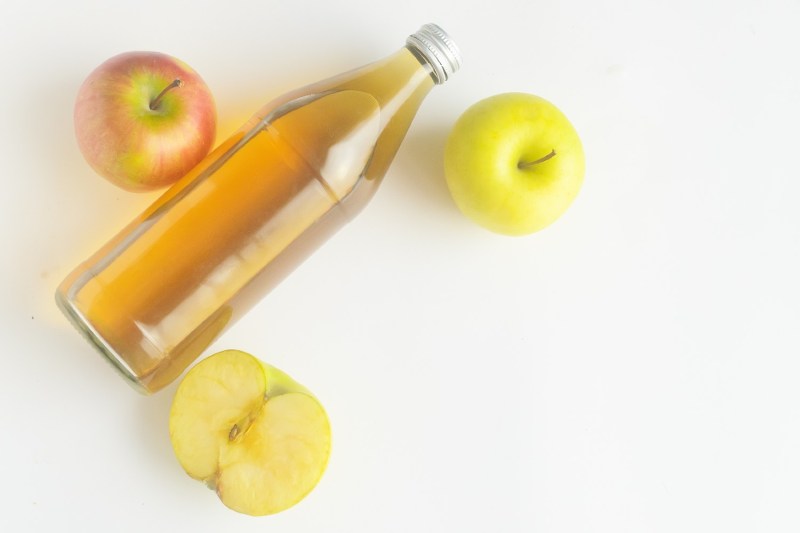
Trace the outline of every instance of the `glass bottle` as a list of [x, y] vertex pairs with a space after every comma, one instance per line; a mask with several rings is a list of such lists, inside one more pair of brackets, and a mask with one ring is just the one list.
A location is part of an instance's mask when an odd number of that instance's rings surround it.
[[442, 84], [461, 66], [458, 49], [442, 29], [430, 23], [408, 38], [404, 47], [380, 61], [283, 95], [261, 109], [242, 127], [64, 280], [55, 294], [58, 305], [78, 329], [140, 392], [154, 392], [170, 383], [226, 329], [341, 226], [358, 214], [375, 192], [422, 101], [435, 84]]

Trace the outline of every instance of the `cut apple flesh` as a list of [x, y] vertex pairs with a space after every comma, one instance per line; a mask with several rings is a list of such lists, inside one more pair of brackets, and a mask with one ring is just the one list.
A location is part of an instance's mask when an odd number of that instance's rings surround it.
[[280, 371], [243, 352], [229, 350], [212, 356], [195, 366], [186, 376], [177, 390], [170, 415], [170, 435], [177, 458], [188, 474], [214, 488], [225, 505], [239, 512], [254, 515], [272, 514], [283, 510], [302, 500], [316, 485], [325, 469], [330, 449], [330, 428], [326, 413], [320, 404], [307, 390]]
[[220, 459], [220, 474], [217, 481], [217, 492], [226, 505], [237, 511], [249, 514], [270, 514], [287, 508], [299, 501], [315, 486], [325, 467], [329, 446], [327, 418], [317, 402], [313, 398], [301, 393], [287, 393], [267, 401], [260, 415], [256, 417], [249, 429], [234, 439], [235, 444], [223, 447]]

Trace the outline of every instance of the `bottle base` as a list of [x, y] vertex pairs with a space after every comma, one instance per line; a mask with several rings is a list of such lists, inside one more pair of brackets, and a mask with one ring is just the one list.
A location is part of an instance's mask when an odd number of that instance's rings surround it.
[[149, 395], [150, 391], [146, 388], [136, 376], [123, 359], [90, 324], [83, 315], [59, 290], [55, 298], [58, 307], [83, 337], [112, 365], [131, 387], [141, 394]]

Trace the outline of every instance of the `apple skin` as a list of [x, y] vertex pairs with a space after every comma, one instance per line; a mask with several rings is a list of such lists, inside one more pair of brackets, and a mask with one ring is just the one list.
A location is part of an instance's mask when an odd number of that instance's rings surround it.
[[[184, 175], [209, 153], [214, 143], [216, 132], [216, 106], [212, 95], [205, 82], [193, 69], [178, 59], [158, 52], [128, 52], [110, 58], [95, 69], [80, 87], [74, 107], [74, 126], [79, 147], [84, 157], [96, 172], [118, 186], [131, 191], [148, 191], [170, 185]], [[150, 106], [161, 92], [177, 79], [181, 84], [166, 91], [153, 110]]]
[[562, 112], [544, 98], [524, 93], [503, 93], [481, 100], [466, 110], [453, 126], [445, 147], [445, 177], [452, 196], [458, 207], [467, 217], [494, 232], [507, 235], [526, 235], [547, 227], [564, 213], [578, 194], [583, 182], [585, 167], [582, 145], [577, 132]]

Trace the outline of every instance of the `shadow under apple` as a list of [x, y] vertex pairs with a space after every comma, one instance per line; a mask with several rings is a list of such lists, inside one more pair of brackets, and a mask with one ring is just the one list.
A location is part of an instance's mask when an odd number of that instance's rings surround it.
[[390, 186], [405, 197], [404, 200], [411, 205], [431, 210], [453, 219], [462, 217], [452, 199], [444, 177], [444, 150], [450, 126], [421, 124], [417, 127], [412, 126], [390, 170], [393, 175]]
[[136, 416], [132, 423], [134, 433], [138, 436], [138, 446], [143, 455], [142, 467], [157, 473], [162, 483], [167, 476], [175, 482], [183, 484], [191, 480], [184, 472], [174, 454], [169, 434], [169, 415], [173, 398], [178, 384], [177, 382], [156, 393], [148, 396], [141, 396], [136, 403]]

